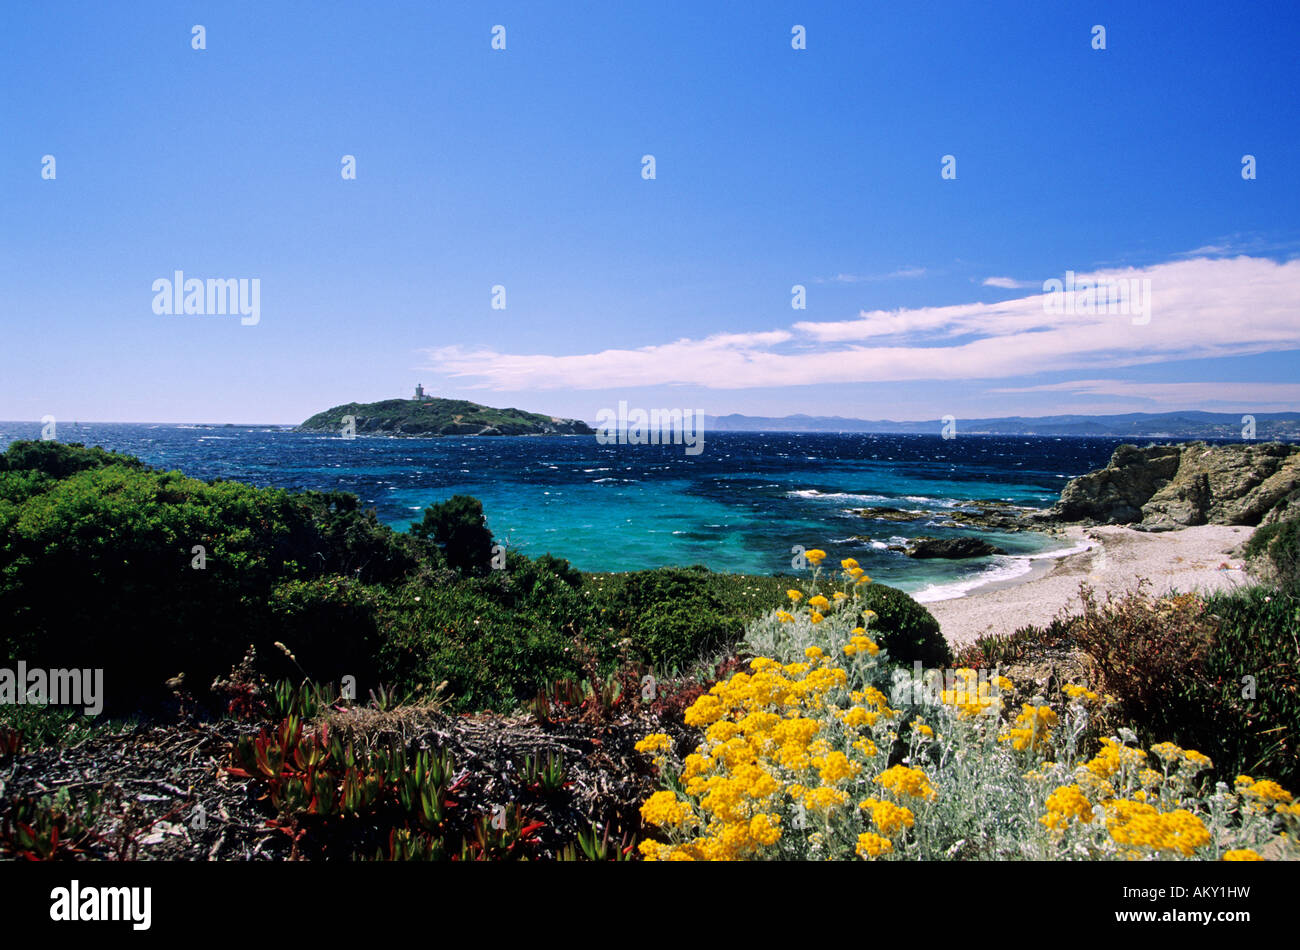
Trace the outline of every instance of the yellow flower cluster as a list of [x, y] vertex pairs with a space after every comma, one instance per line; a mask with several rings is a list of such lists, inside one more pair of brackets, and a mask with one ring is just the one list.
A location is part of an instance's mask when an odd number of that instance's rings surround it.
[[959, 718], [971, 719], [987, 712], [1000, 712], [1002, 705], [1000, 695], [1013, 692], [1013, 685], [1009, 679], [999, 676], [992, 680], [979, 680], [976, 670], [966, 667], [957, 670], [953, 688], [940, 691], [940, 701], [957, 709]]
[[1071, 785], [1058, 787], [1046, 800], [1047, 814], [1039, 821], [1050, 828], [1060, 831], [1067, 827], [1071, 819], [1084, 823], [1091, 823], [1094, 817], [1093, 807], [1077, 784]]
[[1111, 738], [1102, 738], [1099, 753], [1076, 773], [1079, 781], [1100, 797], [1113, 797], [1115, 784], [1126, 784], [1129, 777], [1136, 774], [1145, 767], [1146, 753], [1142, 750], [1128, 747]]
[[892, 851], [893, 846], [891, 840], [874, 833], [868, 832], [859, 835], [855, 848], [855, 853], [862, 857], [871, 858], [877, 857], [881, 854]]
[[866, 635], [865, 627], [857, 627], [850, 632], [850, 642], [845, 646], [843, 651], [846, 656], [851, 657], [861, 653], [865, 653], [871, 656], [877, 655], [880, 651], [878, 644]]
[[[647, 860], [729, 860], [761, 857], [950, 856], [952, 840], [997, 818], [982, 811], [977, 789], [964, 787], [966, 771], [925, 772], [969, 761], [979, 783], [1026, 782], [1021, 800], [1042, 802], [1044, 814], [1016, 817], [1017, 828], [1038, 828], [1005, 853], [1070, 847], [1073, 854], [1114, 852], [1131, 857], [1204, 857], [1222, 852], [1225, 861], [1258, 860], [1264, 843], [1283, 857], [1296, 852], [1300, 804], [1278, 783], [1239, 775], [1234, 798], [1206, 792], [1198, 774], [1212, 765], [1208, 756], [1166, 741], [1146, 751], [1106, 738], [1094, 757], [1070, 771], [1081, 721], [1115, 700], [1077, 683], [1061, 687], [1071, 702], [1063, 740], [1055, 736], [1061, 720], [1051, 706], [1026, 703], [1004, 724], [1003, 701], [1015, 688], [1004, 676], [985, 681], [973, 669], [961, 669], [940, 696], [944, 708], [911, 721], [907, 740], [899, 742], [901, 714], [874, 683], [884, 686], [891, 672], [872, 658], [884, 651], [866, 631], [875, 613], [863, 610], [864, 625], [855, 628], [842, 605], [856, 595], [847, 581], [870, 582], [854, 558], [845, 558], [841, 591], [809, 589], [787, 591], [789, 609], [775, 611], [779, 623], [807, 619], [821, 627], [809, 628], [761, 627], [751, 645], [770, 635], [774, 656], [754, 657], [747, 670], [715, 684], [685, 711], [685, 724], [701, 730], [703, 738], [668, 789], [649, 796], [640, 813], [661, 840], [645, 840], [638, 847]], [[667, 733], [653, 733], [635, 744], [664, 770], [675, 743]], [[930, 804], [939, 797], [936, 786], [943, 788], [944, 825], [936, 824]], [[885, 768], [891, 753], [901, 747], [911, 750], [907, 763]], [[827, 553], [815, 549], [805, 554], [818, 567]], [[1010, 751], [1035, 753], [1028, 763]], [[968, 722], [984, 713], [988, 722]]]
[[[685, 723], [705, 728], [705, 741], [684, 763], [682, 778], [687, 796], [697, 799], [703, 823], [699, 837], [674, 846], [650, 841], [641, 847], [648, 859], [730, 859], [747, 857], [781, 839], [779, 810], [787, 796], [813, 814], [827, 814], [848, 804], [848, 795], [840, 786], [857, 776], [863, 766], [819, 736], [826, 722], [807, 713], [826, 709], [826, 694], [846, 686], [847, 671], [825, 664], [822, 649], [813, 646], [804, 653], [809, 661], [782, 665], [764, 656], [753, 659], [748, 673], [739, 673], [715, 685], [685, 712]], [[681, 827], [686, 824], [673, 793], [656, 793], [642, 811], [646, 821], [661, 827]], [[787, 775], [799, 780], [788, 785], [778, 777]], [[642, 744], [656, 745], [649, 736]]]
[[1028, 749], [1040, 752], [1046, 751], [1049, 747], [1053, 728], [1058, 724], [1058, 715], [1048, 706], [1035, 706], [1023, 703], [1021, 712], [1017, 717], [1010, 729], [1000, 738], [1010, 740], [1014, 749], [1021, 751]]
[[1082, 686], [1074, 684], [1067, 684], [1062, 687], [1062, 691], [1070, 698], [1076, 700], [1081, 699], [1085, 699], [1090, 702], [1096, 702], [1100, 700], [1099, 694]]
[[672, 740], [667, 734], [655, 733], [645, 737], [634, 746], [637, 751], [645, 753], [668, 752], [672, 746]]
[[681, 800], [671, 791], [660, 791], [653, 794], [642, 806], [640, 811], [643, 819], [649, 824], [661, 827], [676, 827], [691, 823], [695, 820], [694, 812], [689, 803]]
[[1131, 847], [1143, 847], [1158, 851], [1176, 852], [1189, 858], [1200, 848], [1210, 843], [1211, 835], [1199, 818], [1186, 809], [1162, 812], [1152, 805], [1137, 801], [1119, 799], [1106, 803], [1107, 827], [1112, 838], [1119, 844]]
[[932, 801], [937, 795], [928, 778], [922, 770], [901, 765], [895, 765], [876, 777], [875, 781], [899, 796], [908, 796]]
[[1292, 801], [1292, 794], [1277, 783], [1270, 780], [1254, 780], [1247, 776], [1238, 776], [1236, 780], [1238, 791], [1246, 797], [1263, 803], [1272, 802], [1286, 803]]
[[884, 836], [891, 838], [905, 830], [914, 826], [915, 820], [914, 814], [909, 808], [887, 801], [874, 798], [868, 798], [858, 805], [863, 810], [869, 812], [873, 823]]

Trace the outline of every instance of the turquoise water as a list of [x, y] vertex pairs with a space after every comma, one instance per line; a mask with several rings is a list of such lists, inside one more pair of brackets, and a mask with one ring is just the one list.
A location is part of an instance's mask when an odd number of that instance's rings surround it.
[[[856, 557], [871, 576], [930, 601], [1029, 570], [1027, 557], [1063, 547], [1061, 541], [1034, 533], [980, 534], [1013, 555], [957, 561], [917, 561], [885, 548], [911, 537], [977, 533], [941, 526], [946, 513], [958, 501], [996, 499], [1043, 508], [1055, 501], [1067, 479], [1105, 464], [1119, 440], [964, 436], [947, 441], [935, 436], [798, 433], [708, 433], [703, 453], [689, 457], [679, 445], [599, 445], [593, 437], [398, 439], [362, 436], [352, 440], [274, 427], [60, 424], [58, 439], [93, 444], [139, 456], [152, 465], [207, 479], [218, 477], [295, 490], [343, 490], [356, 493], [386, 523], [402, 531], [430, 504], [460, 492], [480, 498], [496, 539], [530, 555], [550, 552], [585, 570], [617, 571], [699, 563], [720, 571], [777, 573], [791, 570], [792, 546], [822, 547], [834, 558]], [[896, 524], [862, 517], [853, 510], [881, 506], [916, 510], [915, 519]], [[0, 444], [40, 435], [36, 423], [0, 423]]]

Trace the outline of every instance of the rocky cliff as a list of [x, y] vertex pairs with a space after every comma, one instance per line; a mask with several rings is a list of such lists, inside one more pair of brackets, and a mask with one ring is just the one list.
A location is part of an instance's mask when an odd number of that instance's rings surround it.
[[1052, 509], [1032, 519], [1043, 522], [1079, 522], [1128, 525], [1146, 530], [1166, 530], [1202, 524], [1258, 525], [1300, 516], [1300, 445], [1269, 443], [1210, 445], [1201, 441], [1175, 445], [1119, 446], [1106, 467], [1071, 480]]

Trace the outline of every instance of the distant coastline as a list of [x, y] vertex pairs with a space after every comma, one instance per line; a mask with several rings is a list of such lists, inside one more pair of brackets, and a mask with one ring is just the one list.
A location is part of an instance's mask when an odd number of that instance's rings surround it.
[[1300, 412], [1258, 413], [1224, 413], [1193, 411], [1174, 411], [1161, 413], [1129, 413], [1109, 415], [1063, 415], [1034, 417], [1018, 416], [966, 419], [948, 416], [939, 419], [916, 421], [872, 420], [834, 416], [793, 415], [781, 417], [752, 416], [736, 413], [720, 416], [705, 416], [705, 424], [712, 432], [839, 433], [936, 435], [948, 438], [976, 435], [1020, 435], [1042, 437], [1090, 437], [1168, 440], [1207, 439], [1241, 441], [1300, 441]]

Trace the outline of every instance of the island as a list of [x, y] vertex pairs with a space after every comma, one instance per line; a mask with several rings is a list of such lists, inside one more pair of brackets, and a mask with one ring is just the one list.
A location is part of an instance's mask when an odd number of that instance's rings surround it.
[[580, 420], [560, 418], [513, 408], [497, 409], [467, 401], [428, 396], [417, 386], [415, 399], [392, 399], [369, 403], [345, 403], [313, 415], [299, 426], [299, 430], [341, 432], [345, 427], [345, 417], [353, 417], [356, 433], [416, 437], [451, 436], [578, 435], [595, 435], [595, 430]]

